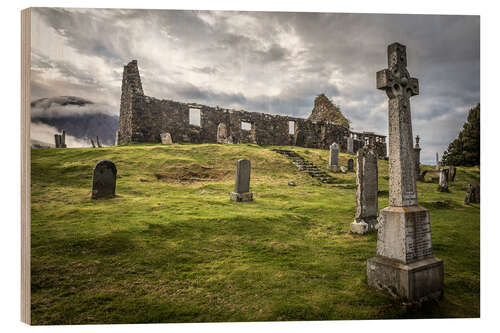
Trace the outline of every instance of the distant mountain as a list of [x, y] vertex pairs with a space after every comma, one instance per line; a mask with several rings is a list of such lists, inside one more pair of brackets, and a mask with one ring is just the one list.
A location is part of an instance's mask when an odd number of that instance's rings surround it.
[[67, 134], [72, 136], [78, 139], [85, 140], [98, 136], [102, 144], [107, 145], [113, 145], [115, 141], [115, 134], [118, 128], [118, 116], [112, 113], [113, 109], [109, 105], [98, 104], [83, 98], [72, 96], [57, 96], [59, 97], [43, 98], [31, 102], [31, 119], [33, 123], [42, 123], [56, 128], [59, 132], [65, 130]]

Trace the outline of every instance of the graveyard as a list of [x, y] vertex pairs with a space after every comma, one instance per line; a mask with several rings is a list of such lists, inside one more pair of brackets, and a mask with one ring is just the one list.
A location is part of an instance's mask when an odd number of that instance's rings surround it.
[[[432, 179], [434, 166], [420, 164], [420, 171], [429, 171], [422, 181], [417, 181], [418, 204], [429, 211], [434, 255], [444, 262], [444, 294], [441, 300], [426, 303], [418, 307], [406, 307], [379, 290], [367, 286], [367, 259], [376, 257], [377, 233], [359, 235], [349, 232], [356, 213], [356, 172], [334, 172], [328, 168], [330, 152], [325, 149], [247, 144], [174, 144], [135, 144], [102, 148], [32, 149], [32, 225], [31, 229], [32, 319], [34, 324], [58, 324], [314, 320], [479, 317], [480, 311], [480, 203], [464, 204], [468, 184], [480, 183], [479, 167], [456, 167], [456, 180], [448, 183], [448, 192], [438, 192], [438, 181]], [[92, 200], [93, 169], [100, 160], [111, 160], [116, 166], [116, 195], [111, 199]], [[231, 201], [230, 194], [235, 188], [236, 164], [239, 159], [248, 159], [251, 163], [250, 191], [254, 199], [246, 202]], [[324, 182], [298, 170], [288, 158], [272, 149], [290, 150], [319, 168], [332, 181]], [[378, 210], [389, 206], [388, 161], [381, 158], [378, 162]], [[356, 155], [340, 152], [337, 165], [347, 167], [349, 158], [356, 162]]]

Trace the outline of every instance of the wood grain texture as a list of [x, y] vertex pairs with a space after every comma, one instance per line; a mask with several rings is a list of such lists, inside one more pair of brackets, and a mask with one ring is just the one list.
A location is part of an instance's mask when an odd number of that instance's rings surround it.
[[28, 324], [31, 324], [31, 293], [30, 254], [31, 246], [30, 227], [31, 223], [30, 216], [31, 199], [30, 182], [31, 159], [30, 138], [30, 80], [31, 58], [31, 12], [29, 8], [21, 11], [21, 197], [21, 299], [21, 321]]

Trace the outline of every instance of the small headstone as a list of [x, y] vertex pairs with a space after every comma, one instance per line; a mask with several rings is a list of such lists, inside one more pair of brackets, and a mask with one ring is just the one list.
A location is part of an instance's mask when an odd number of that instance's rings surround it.
[[288, 186], [296, 186], [296, 183], [293, 181], [289, 181], [288, 184]]
[[347, 153], [352, 154], [354, 154], [354, 140], [350, 135], [347, 139]]
[[119, 131], [116, 131], [115, 134], [115, 146], [118, 146], [119, 144]]
[[67, 148], [67, 146], [65, 142], [65, 130], [62, 131], [61, 140], [61, 148]]
[[418, 135], [416, 137], [416, 143], [414, 148], [415, 158], [415, 168], [416, 180], [422, 181], [423, 180], [420, 175], [420, 155], [421, 149], [419, 145], [419, 141], [420, 139]]
[[439, 180], [438, 191], [441, 192], [449, 192], [448, 187], [448, 176], [449, 170], [447, 169], [442, 169], [441, 171], [440, 169]]
[[441, 166], [441, 164], [439, 160], [439, 156], [437, 152], [436, 153], [436, 171], [439, 171]]
[[230, 193], [230, 200], [239, 202], [252, 201], [253, 199], [253, 195], [250, 191], [250, 182], [251, 164], [248, 159], [241, 159], [237, 161], [236, 179], [235, 182], [235, 191]]
[[102, 147], [98, 136], [96, 136], [97, 147], [98, 146], [100, 149]]
[[337, 143], [332, 143], [331, 147], [330, 145], [330, 150], [329, 163], [328, 168], [333, 171], [336, 172], [338, 167], [338, 160], [339, 148]]
[[162, 144], [173, 144], [173, 142], [170, 133], [166, 132], [167, 133], [161, 133], [160, 135]]
[[479, 203], [480, 201], [480, 188], [478, 184], [473, 185], [469, 184], [468, 186], [468, 190], [467, 190], [464, 202], [467, 204], [474, 203]]
[[361, 234], [372, 232], [376, 230], [378, 210], [378, 173], [377, 156], [375, 152], [367, 147], [362, 147], [357, 153], [356, 184], [356, 209], [355, 220], [351, 224], [351, 232]]
[[100, 199], [111, 198], [115, 196], [116, 180], [117, 174], [117, 170], [115, 165], [112, 161], [108, 160], [100, 160], [96, 165], [93, 172], [92, 197], [92, 199]]
[[348, 159], [348, 164], [347, 169], [349, 172], [353, 172], [354, 170], [354, 161], [351, 157], [351, 159]]
[[345, 174], [347, 171], [345, 167], [344, 166], [340, 166], [340, 171]]
[[448, 181], [453, 182], [455, 181], [456, 173], [456, 167], [454, 166], [450, 166], [449, 169], [448, 177]]
[[90, 140], [93, 148], [96, 148], [95, 144], [92, 138]]
[[227, 128], [225, 123], [220, 123], [217, 128], [217, 143], [222, 144], [228, 143], [228, 139]]

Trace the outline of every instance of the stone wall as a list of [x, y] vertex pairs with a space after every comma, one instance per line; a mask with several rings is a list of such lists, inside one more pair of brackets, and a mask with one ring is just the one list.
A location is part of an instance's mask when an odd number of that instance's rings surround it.
[[[160, 134], [166, 132], [171, 134], [173, 142], [196, 143], [217, 143], [217, 130], [220, 123], [225, 124], [228, 141], [235, 143], [252, 143], [262, 145], [295, 145], [305, 147], [327, 149], [334, 141], [339, 144], [341, 151], [347, 151], [347, 137], [351, 134], [348, 128], [323, 121], [313, 121], [301, 118], [252, 112], [232, 110], [196, 104], [183, 103], [169, 100], [160, 100], [152, 97], [144, 96], [137, 61], [134, 60], [124, 67], [122, 86], [118, 140], [118, 144], [125, 144], [139, 142], [161, 143]], [[200, 116], [199, 126], [190, 124], [190, 110], [199, 110]], [[354, 140], [354, 153], [365, 144], [361, 141]], [[242, 122], [251, 124], [249, 130], [242, 129]], [[289, 122], [293, 122], [293, 135], [289, 130]], [[385, 143], [379, 147], [385, 157]]]

